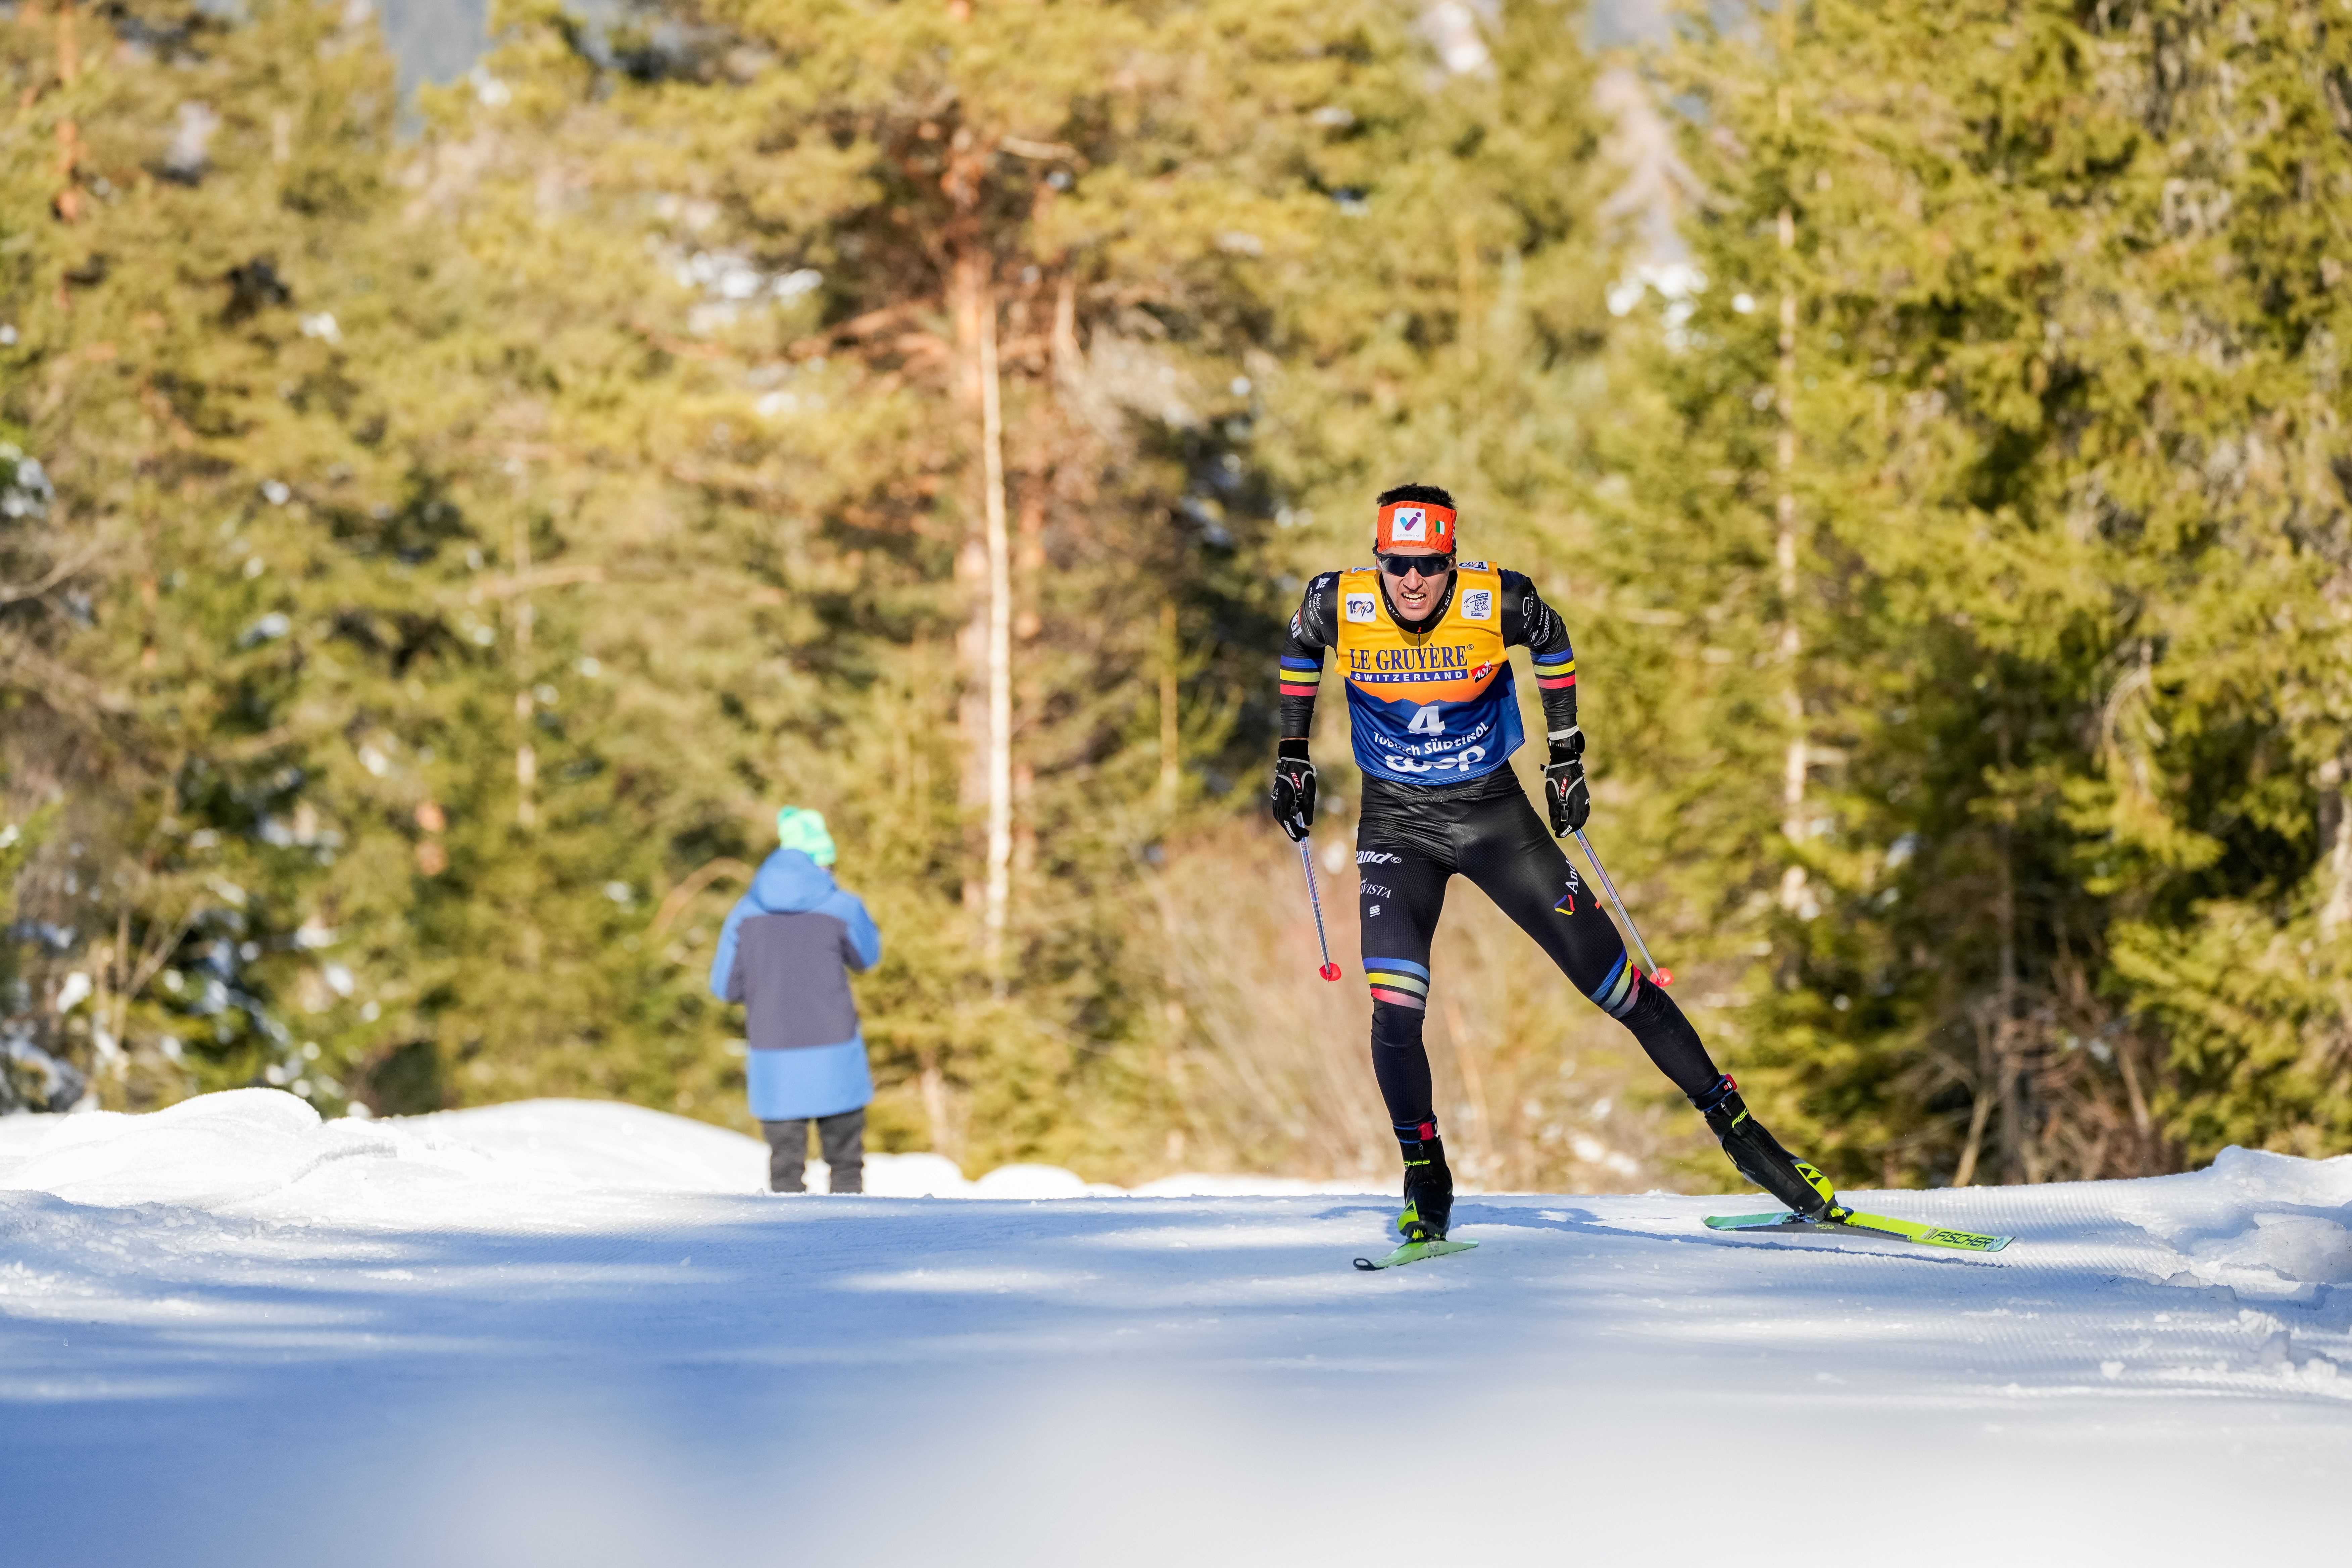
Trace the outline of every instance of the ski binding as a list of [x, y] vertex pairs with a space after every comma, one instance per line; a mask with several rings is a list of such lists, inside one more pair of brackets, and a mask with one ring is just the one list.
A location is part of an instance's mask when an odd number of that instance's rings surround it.
[[1419, 1242], [1407, 1242], [1384, 1257], [1377, 1259], [1359, 1258], [1354, 1260], [1354, 1267], [1360, 1270], [1381, 1269], [1411, 1263], [1423, 1259], [1472, 1249], [1479, 1245], [1475, 1240], [1437, 1240]]
[[1803, 1231], [1820, 1233], [1862, 1231], [1890, 1236], [1916, 1244], [1972, 1252], [1999, 1252], [2007, 1247], [2015, 1237], [1962, 1231], [1853, 1210], [1838, 1210], [1835, 1216], [1811, 1222], [1788, 1210], [1769, 1214], [1706, 1217], [1704, 1223], [1712, 1229], [1733, 1231]]

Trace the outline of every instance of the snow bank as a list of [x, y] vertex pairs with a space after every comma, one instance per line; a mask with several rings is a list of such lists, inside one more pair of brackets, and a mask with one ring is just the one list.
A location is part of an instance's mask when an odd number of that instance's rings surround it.
[[2320, 1162], [2234, 1147], [2223, 1150], [2210, 1169], [2186, 1176], [2118, 1185], [2119, 1210], [2172, 1248], [2179, 1265], [2158, 1274], [2168, 1282], [2220, 1285], [2249, 1300], [2314, 1300], [2315, 1287], [2352, 1283], [2352, 1155]]
[[100, 1112], [55, 1117], [47, 1131], [0, 1181], [0, 1188], [42, 1191], [80, 1205], [123, 1205], [152, 1202], [214, 1209], [250, 1201], [290, 1186], [331, 1161], [356, 1157], [398, 1157], [394, 1136], [363, 1121], [324, 1123], [307, 1101], [278, 1089], [248, 1089], [202, 1096], [148, 1115]]
[[765, 1186], [766, 1148], [760, 1141], [699, 1121], [620, 1102], [540, 1100], [370, 1123], [416, 1136], [426, 1150], [464, 1150], [493, 1161], [502, 1173], [538, 1183], [583, 1188], [625, 1187], [649, 1192], [743, 1192]]
[[[0, 1190], [40, 1191], [78, 1204], [119, 1206], [157, 1202], [214, 1210], [289, 1203], [312, 1208], [346, 1203], [362, 1187], [380, 1200], [405, 1189], [458, 1186], [478, 1192], [760, 1193], [766, 1188], [767, 1147], [759, 1140], [702, 1122], [619, 1102], [542, 1100], [400, 1119], [323, 1121], [307, 1102], [281, 1089], [248, 1089], [204, 1095], [150, 1114], [24, 1115], [0, 1119]], [[869, 1196], [1034, 1200], [1118, 1195], [1123, 1188], [1087, 1182], [1066, 1168], [1029, 1163], [1004, 1166], [971, 1181], [942, 1155], [873, 1153], [866, 1157], [866, 1191]], [[1145, 1195], [1289, 1195], [1363, 1189], [1349, 1184], [1312, 1184], [1271, 1177], [1183, 1175], [1139, 1188]], [[810, 1162], [809, 1186], [822, 1194], [830, 1181], [824, 1162]]]

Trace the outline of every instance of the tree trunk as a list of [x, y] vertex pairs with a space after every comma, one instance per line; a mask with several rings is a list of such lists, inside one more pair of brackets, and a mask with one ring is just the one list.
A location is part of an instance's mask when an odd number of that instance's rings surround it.
[[1455, 227], [1457, 256], [1457, 347], [1460, 363], [1460, 378], [1457, 388], [1457, 464], [1460, 474], [1475, 476], [1479, 459], [1478, 347], [1476, 337], [1479, 300], [1475, 229], [1466, 209], [1457, 216]]
[[[2003, 1183], [2013, 1184], [2028, 1179], [2027, 1109], [2018, 1040], [2016, 905], [2011, 828], [2004, 822], [1998, 829], [1998, 885], [1996, 915], [1999, 925], [1997, 1015], [1992, 1034], [2000, 1115], [2000, 1142]], [[2004, 731], [2003, 763], [2006, 767], [2007, 752]]]
[[[1797, 382], [1795, 363], [1798, 311], [1793, 207], [1783, 204], [1778, 214], [1777, 235], [1783, 269], [1780, 292], [1775, 405], [1779, 422], [1776, 456], [1775, 553], [1780, 618], [1777, 649], [1782, 674], [1781, 706], [1788, 736], [1782, 783], [1782, 836], [1793, 847], [1806, 837], [1805, 808], [1809, 764], [1801, 677], [1801, 636], [1798, 616], [1798, 541], [1793, 475], [1797, 442], [1793, 414]], [[1785, 868], [1779, 895], [1782, 908], [1796, 910], [1805, 902], [1807, 873], [1801, 863]], [[1780, 19], [1781, 69], [1794, 68], [1794, 5], [1782, 5]], [[1785, 84], [1778, 93], [1777, 116], [1784, 133], [1791, 119], [1790, 92]]]
[[[2021, 1017], [2020, 941], [2015, 859], [2016, 848], [2011, 804], [2004, 800], [1995, 829], [1997, 951], [1996, 1017], [1992, 1033], [2000, 1117], [2000, 1142], [2002, 1182], [2011, 1184], [2037, 1182], [2042, 1177], [2032, 1085], [2027, 1073], [2025, 1021]], [[1995, 728], [1998, 766], [2005, 781], [2012, 764], [2011, 719], [2005, 710], [1996, 714]]]
[[[528, 829], [537, 825], [535, 797], [536, 761], [529, 730], [535, 708], [531, 689], [531, 661], [534, 613], [527, 587], [514, 594], [511, 618], [514, 635], [514, 663], [517, 683], [514, 705], [520, 733], [516, 753], [515, 773], [518, 790], [516, 818], [518, 825]], [[519, 585], [528, 577], [530, 565], [528, 514], [519, 514], [513, 529], [512, 572]]]
[[1159, 805], [1163, 818], [1172, 818], [1180, 802], [1181, 771], [1181, 734], [1179, 710], [1179, 647], [1177, 610], [1173, 599], [1164, 599], [1160, 606], [1160, 744]]
[[[61, 222], [74, 223], [79, 216], [78, 176], [79, 148], [78, 122], [68, 115], [58, 120], [56, 133], [58, 151], [58, 193], [52, 203], [55, 214]], [[58, 0], [56, 10], [56, 53], [58, 81], [64, 88], [73, 87], [79, 77], [79, 53], [71, 0]]]
[[[968, 529], [956, 562], [956, 575], [968, 612], [956, 646], [963, 678], [958, 705], [958, 727], [962, 756], [958, 795], [967, 823], [984, 816], [987, 799], [990, 727], [988, 680], [989, 612], [985, 503], [966, 490]], [[969, 414], [978, 417], [982, 404], [979, 347], [984, 261], [969, 244], [959, 255], [950, 274], [951, 309], [961, 367], [958, 390]], [[984, 931], [985, 841], [967, 847], [980, 852], [964, 862], [977, 873], [963, 879], [962, 901], [974, 919], [976, 938]]]
[[947, 1081], [936, 1056], [926, 1054], [922, 1061], [919, 1082], [932, 1152], [941, 1154], [961, 1164], [963, 1143], [955, 1123]]
[[1012, 586], [1004, 479], [996, 313], [992, 294], [984, 277], [979, 287], [979, 368], [982, 433], [984, 534], [988, 574], [986, 667], [988, 704], [986, 877], [983, 954], [996, 994], [1005, 991], [1004, 952], [1009, 908], [1013, 803], [1011, 668]]
[[1954, 1187], [1967, 1187], [1973, 1184], [1979, 1163], [1984, 1135], [1997, 1092], [2000, 1054], [1995, 1041], [1998, 1025], [1979, 1027], [1978, 1073], [1970, 1122], [1960, 1161], [1952, 1182]]
[[2331, 758], [2319, 767], [2320, 802], [2320, 833], [2323, 853], [2323, 900], [2319, 914], [2319, 927], [2322, 939], [2334, 939], [2352, 916], [2352, 831], [2347, 831], [2347, 817], [2352, 817], [2352, 796], [2347, 796], [2343, 762]]
[[[965, 395], [979, 415], [982, 468], [976, 522], [960, 555], [957, 573], [971, 595], [971, 613], [958, 644], [967, 674], [958, 721], [966, 749], [961, 803], [983, 807], [982, 877], [964, 883], [965, 904], [979, 910], [982, 955], [995, 995], [1003, 996], [1013, 843], [1013, 810], [1011, 641], [1013, 605], [996, 321], [990, 262], [975, 229], [964, 236], [950, 277], [953, 313], [966, 367]], [[977, 187], [967, 179], [967, 195]]]

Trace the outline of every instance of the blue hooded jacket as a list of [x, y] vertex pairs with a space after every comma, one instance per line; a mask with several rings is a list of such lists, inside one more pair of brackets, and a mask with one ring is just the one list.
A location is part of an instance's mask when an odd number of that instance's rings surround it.
[[722, 1001], [745, 1003], [751, 1110], [761, 1121], [831, 1115], [869, 1103], [872, 1092], [861, 1030], [845, 974], [871, 968], [881, 957], [881, 935], [862, 902], [802, 850], [779, 848], [769, 856], [723, 925], [710, 976], [710, 991]]

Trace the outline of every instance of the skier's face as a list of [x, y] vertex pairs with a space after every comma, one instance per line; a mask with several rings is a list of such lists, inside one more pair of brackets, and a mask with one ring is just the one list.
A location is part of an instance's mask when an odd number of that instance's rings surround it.
[[[1444, 552], [1408, 546], [1391, 548], [1383, 554], [1383, 581], [1393, 610], [1402, 620], [1420, 622], [1433, 613], [1444, 591], [1452, 573], [1452, 556]], [[1427, 560], [1426, 575], [1418, 562]], [[1397, 567], [1408, 568], [1399, 576]]]

